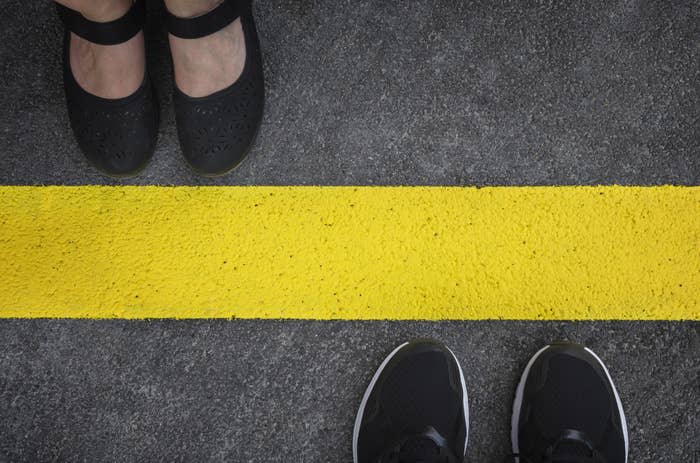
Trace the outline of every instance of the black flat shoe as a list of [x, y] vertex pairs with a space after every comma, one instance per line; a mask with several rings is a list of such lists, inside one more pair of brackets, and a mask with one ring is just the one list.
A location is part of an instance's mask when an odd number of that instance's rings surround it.
[[244, 68], [240, 76], [231, 86], [204, 97], [191, 97], [185, 94], [174, 85], [174, 104], [180, 145], [187, 161], [195, 170], [205, 175], [221, 175], [236, 167], [243, 159], [252, 145], [261, 122], [264, 103], [264, 84], [260, 48], [249, 0], [226, 0], [209, 13], [197, 17], [184, 19], [166, 12], [167, 28], [169, 33], [182, 39], [197, 39], [214, 33], [227, 26], [240, 17], [246, 45], [246, 58]]
[[58, 13], [66, 28], [64, 42], [63, 63], [64, 85], [70, 122], [77, 142], [88, 160], [97, 168], [107, 175], [118, 177], [132, 176], [143, 169], [153, 154], [158, 133], [159, 113], [156, 95], [146, 72], [143, 83], [133, 94], [123, 98], [113, 99], [102, 98], [87, 92], [76, 81], [70, 66], [70, 44], [71, 32], [93, 43], [104, 45], [116, 45], [130, 40], [143, 28], [145, 17], [144, 0], [136, 0], [132, 7], [122, 18], [106, 23], [99, 23], [88, 20], [79, 13], [57, 4]]

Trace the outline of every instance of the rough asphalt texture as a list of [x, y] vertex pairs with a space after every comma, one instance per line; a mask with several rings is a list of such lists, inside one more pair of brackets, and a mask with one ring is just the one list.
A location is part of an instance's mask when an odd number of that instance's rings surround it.
[[463, 365], [469, 389], [472, 427], [467, 461], [501, 463], [509, 450], [510, 409], [517, 381], [531, 354], [552, 339], [571, 339], [590, 345], [609, 367], [625, 407], [631, 438], [630, 462], [691, 462], [698, 449], [698, 358], [700, 331], [697, 324], [628, 322], [387, 322], [267, 321], [6, 321], [0, 324], [0, 455], [6, 461], [59, 461], [112, 462], [134, 461], [233, 462], [351, 462], [351, 437], [355, 411], [374, 370], [394, 347], [410, 337], [432, 337], [447, 342]]
[[267, 97], [266, 111], [258, 142], [247, 160], [232, 174], [212, 181], [189, 171], [179, 152], [170, 97], [172, 79], [165, 34], [155, 8], [149, 30], [151, 72], [162, 97], [164, 110], [159, 147], [148, 170], [136, 179], [116, 181], [101, 176], [81, 157], [69, 129], [63, 97], [60, 66], [61, 28], [47, 0], [4, 0], [0, 27], [3, 99], [0, 111], [3, 145], [0, 184], [77, 184], [108, 183], [187, 184], [506, 184], [700, 184], [700, 4], [696, 1], [614, 1], [528, 2], [392, 0], [259, 1], [255, 3], [265, 62]]
[[[453, 185], [608, 184], [700, 184], [700, 6], [697, 1], [536, 2], [301, 0], [255, 2], [267, 76], [267, 109], [260, 137], [249, 158], [233, 174], [213, 181], [188, 171], [179, 153], [170, 104], [170, 66], [155, 1], [148, 30], [150, 69], [164, 101], [159, 147], [151, 166], [135, 180], [115, 181], [95, 173], [78, 152], [68, 126], [60, 81], [60, 27], [47, 0], [4, 0], [0, 23], [2, 102], [0, 106], [0, 184], [446, 184]], [[692, 462], [700, 459], [700, 324], [692, 322], [486, 322], [138, 321], [0, 320], [0, 462], [139, 462], [162, 461], [342, 462], [351, 460], [351, 433], [356, 407], [374, 370], [395, 345], [414, 336], [430, 336], [448, 343], [463, 364], [469, 385], [473, 424], [467, 461], [499, 463], [509, 450], [510, 404], [519, 375], [530, 355], [549, 340], [570, 339], [588, 344], [608, 363], [625, 405], [631, 436], [631, 463]]]

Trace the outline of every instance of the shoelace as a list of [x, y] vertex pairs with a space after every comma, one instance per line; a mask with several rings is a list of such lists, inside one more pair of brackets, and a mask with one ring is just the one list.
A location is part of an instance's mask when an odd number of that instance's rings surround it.
[[515, 462], [524, 463], [608, 463], [598, 452], [590, 456], [572, 455], [562, 454], [549, 456], [545, 456], [544, 459], [535, 459], [529, 456], [520, 454], [512, 454], [506, 457], [503, 463], [511, 463]]
[[447, 455], [439, 455], [432, 457], [421, 457], [420, 459], [416, 459], [412, 457], [401, 456], [399, 453], [395, 455], [391, 455], [388, 460], [381, 459], [379, 463], [458, 463], [456, 459], [454, 459]]
[[[606, 459], [597, 451], [584, 433], [576, 430], [565, 430], [559, 438], [551, 445], [546, 449], [544, 455], [536, 458], [532, 456], [521, 454], [513, 454], [508, 458], [512, 458], [514, 462], [525, 463], [607, 463]], [[575, 453], [571, 450], [579, 450]]]
[[424, 433], [406, 437], [385, 452], [383, 456], [379, 459], [378, 463], [460, 463], [463, 461], [457, 459], [447, 445], [442, 436], [433, 429], [429, 428]]

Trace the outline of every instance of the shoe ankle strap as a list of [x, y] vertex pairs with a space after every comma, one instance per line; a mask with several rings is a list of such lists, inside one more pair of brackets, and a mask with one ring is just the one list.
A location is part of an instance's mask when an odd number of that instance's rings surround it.
[[166, 27], [169, 33], [177, 37], [185, 39], [194, 39], [206, 36], [214, 33], [224, 28], [246, 12], [249, 7], [250, 0], [224, 0], [212, 10], [202, 15], [190, 18], [184, 18], [173, 15], [165, 8], [166, 22]]
[[60, 18], [65, 25], [67, 29], [86, 40], [90, 42], [102, 45], [116, 45], [127, 41], [133, 37], [142, 29], [145, 22], [145, 0], [135, 0], [128, 12], [120, 18], [109, 22], [102, 23], [89, 20], [76, 11], [56, 3], [57, 11]]

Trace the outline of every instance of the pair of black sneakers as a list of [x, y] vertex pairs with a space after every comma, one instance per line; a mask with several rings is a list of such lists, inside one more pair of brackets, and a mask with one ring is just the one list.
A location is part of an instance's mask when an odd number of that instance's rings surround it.
[[[355, 423], [353, 438], [354, 463], [461, 463], [466, 455], [469, 427], [469, 413], [467, 389], [463, 371], [452, 351], [438, 342], [420, 340], [402, 344], [386, 358], [374, 376], [362, 400]], [[527, 364], [516, 390], [511, 425], [512, 452], [507, 461], [518, 463], [626, 463], [629, 445], [626, 422], [619, 396], [604, 364], [591, 350], [581, 345], [569, 343], [554, 343], [538, 351]]]

